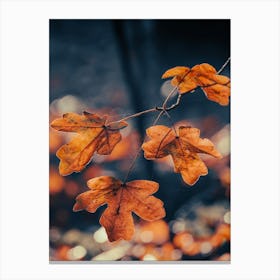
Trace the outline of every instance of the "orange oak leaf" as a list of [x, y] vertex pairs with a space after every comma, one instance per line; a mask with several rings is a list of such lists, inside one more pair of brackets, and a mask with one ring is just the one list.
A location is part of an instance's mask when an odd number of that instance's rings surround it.
[[90, 190], [83, 193], [77, 196], [73, 211], [87, 210], [89, 212], [93, 213], [102, 205], [107, 204], [108, 206], [105, 210], [100, 219], [100, 223], [106, 230], [110, 242], [121, 239], [130, 240], [134, 233], [134, 226], [132, 212], [133, 212], [146, 221], [152, 221], [160, 219], [165, 216], [165, 212], [162, 201], [151, 195], [157, 191], [159, 187], [158, 183], [146, 180], [137, 180], [125, 183], [113, 177], [107, 176], [102, 176], [91, 179], [87, 183]]
[[230, 80], [228, 77], [218, 74], [215, 68], [209, 64], [203, 63], [195, 66], [191, 68], [183, 66], [178, 66], [170, 69], [165, 72], [162, 76], [163, 79], [173, 77], [171, 84], [178, 87], [178, 93], [183, 94], [189, 92], [200, 86], [204, 92], [207, 98], [212, 101], [216, 102], [223, 106], [229, 105], [230, 87]]
[[173, 129], [162, 125], [158, 125], [150, 127], [145, 131], [150, 138], [150, 141], [145, 142], [142, 146], [145, 158], [149, 160], [153, 159], [162, 158], [171, 155], [174, 163], [174, 171], [177, 173], [181, 173], [184, 182], [190, 185], [194, 185], [201, 176], [209, 174], [206, 166], [199, 156], [198, 153], [208, 154], [218, 158], [222, 157], [220, 153], [215, 149], [213, 144], [210, 140], [205, 138], [203, 139], [200, 138], [200, 129], [184, 126], [179, 126], [179, 135], [176, 135]]
[[127, 123], [123, 121], [109, 124], [106, 123], [107, 117], [105, 116], [101, 118], [96, 114], [92, 114], [84, 111], [82, 115], [74, 113], [65, 113], [62, 118], [55, 119], [51, 124], [51, 127], [57, 130], [67, 132], [74, 132], [79, 133], [69, 143], [64, 145], [57, 151], [56, 155], [60, 159], [59, 170], [60, 174], [64, 176], [76, 172], [80, 172], [90, 161], [95, 152], [101, 155], [106, 155], [110, 154], [115, 146], [121, 139], [121, 135], [119, 130], [127, 126]]

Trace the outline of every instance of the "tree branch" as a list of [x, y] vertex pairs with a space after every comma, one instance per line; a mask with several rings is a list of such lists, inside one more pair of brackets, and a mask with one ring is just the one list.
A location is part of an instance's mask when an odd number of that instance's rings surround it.
[[[129, 119], [137, 117], [147, 113], [159, 111], [162, 111], [162, 114], [158, 115], [158, 117], [156, 121], [157, 122], [164, 112], [167, 112], [172, 110], [178, 106], [179, 106], [181, 99], [182, 95], [180, 94], [178, 94], [176, 102], [168, 107], [166, 107], [168, 101], [174, 93], [178, 90], [178, 86], [176, 86], [170, 91], [168, 95], [163, 102], [161, 106], [159, 106], [142, 111], [128, 116], [116, 121], [111, 122], [108, 124], [116, 123], [122, 121], [129, 120]], [[217, 74], [220, 74], [230, 62], [231, 58], [229, 57], [226, 61], [217, 72]], [[195, 89], [190, 92], [195, 92], [196, 89]]]

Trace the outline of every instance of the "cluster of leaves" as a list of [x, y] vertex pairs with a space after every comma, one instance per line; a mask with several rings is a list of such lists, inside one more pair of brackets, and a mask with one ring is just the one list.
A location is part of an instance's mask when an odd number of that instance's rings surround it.
[[[165, 214], [162, 201], [151, 195], [157, 191], [160, 185], [156, 182], [145, 180], [138, 180], [127, 182], [108, 176], [100, 176], [89, 180], [87, 184], [90, 190], [77, 196], [73, 211], [85, 210], [93, 213], [102, 205], [107, 204], [108, 206], [101, 217], [100, 222], [105, 228], [110, 241], [115, 241], [121, 239], [130, 240], [134, 232], [132, 213], [133, 212], [143, 219], [149, 221], [153, 221], [163, 218]], [[125, 120], [131, 117], [109, 123], [107, 116], [101, 116], [83, 111], [83, 114], [67, 113], [61, 118], [55, 119], [50, 126], [58, 131], [78, 133], [70, 142], [60, 147], [56, 154], [60, 160], [59, 173], [63, 176], [82, 171], [90, 162], [94, 154], [105, 155], [110, 155], [115, 147], [122, 139], [120, 131], [128, 125]], [[184, 182], [190, 186], [195, 184], [200, 176], [207, 175], [208, 171], [207, 167], [198, 154], [207, 154], [220, 159], [222, 155], [216, 150], [213, 143], [208, 139], [200, 137], [200, 129], [188, 126], [168, 127], [161, 125], [154, 125], [145, 130], [149, 139], [142, 146], [146, 160], [152, 160], [171, 156], [174, 163], [174, 171], [181, 174]], [[170, 69], [163, 74], [162, 78], [174, 77], [171, 81], [178, 93], [178, 97], [183, 94], [194, 91], [198, 87], [202, 88], [208, 99], [216, 102], [223, 106], [228, 105], [230, 92], [230, 78], [218, 74], [214, 67], [205, 63], [190, 68], [181, 66]], [[167, 113], [166, 103], [171, 95], [169, 95], [161, 107], [156, 107], [155, 110], [161, 110], [161, 113]], [[168, 109], [174, 109], [177, 105]]]

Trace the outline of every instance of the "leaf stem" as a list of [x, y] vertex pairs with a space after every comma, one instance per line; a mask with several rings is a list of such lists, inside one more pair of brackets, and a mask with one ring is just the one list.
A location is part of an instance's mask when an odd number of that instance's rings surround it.
[[156, 125], [159, 120], [161, 117], [165, 112], [166, 111], [162, 110], [154, 121], [152, 125], [152, 126]]
[[177, 86], [173, 88], [171, 92], [170, 90], [170, 92], [164, 101], [162, 105], [162, 107], [165, 111], [166, 109], [166, 105], [168, 101], [175, 92], [177, 91], [178, 87]]
[[169, 107], [166, 108], [165, 111], [169, 111], [175, 108], [179, 105], [182, 95], [180, 94], [178, 94], [176, 102]]
[[[127, 172], [124, 181], [123, 179], [124, 184], [126, 183], [129, 176], [135, 165], [136, 161], [138, 158], [142, 149], [142, 144], [146, 141], [146, 137], [145, 137], [142, 143], [138, 149], [133, 159]], [[159, 120], [161, 117], [165, 112], [163, 109], [158, 115], [154, 121], [152, 125], [152, 126], [156, 125]]]
[[151, 108], [137, 113], [130, 115], [119, 120], [108, 123], [110, 124], [115, 123], [128, 120], [132, 118], [134, 118], [147, 113], [152, 112], [158, 111], [159, 110], [155, 107], [156, 108]]
[[175, 127], [175, 124], [174, 124], [170, 115], [167, 111], [165, 111], [165, 115], [166, 115], [171, 125], [173, 130], [175, 131], [173, 132], [177, 135], [175, 136], [178, 136], [178, 134]]

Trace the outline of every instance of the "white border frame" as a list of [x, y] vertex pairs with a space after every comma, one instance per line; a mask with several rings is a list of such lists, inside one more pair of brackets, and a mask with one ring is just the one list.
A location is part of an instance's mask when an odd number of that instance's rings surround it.
[[[44, 1], [9, 0], [1, 2], [1, 162], [1, 262], [0, 273], [1, 279], [69, 279], [168, 279], [279, 279], [279, 149], [279, 2], [270, 0], [260, 1], [151, 1]], [[180, 18], [231, 18], [232, 59], [231, 63], [232, 91], [231, 105], [232, 111], [231, 125], [232, 147], [232, 184], [231, 213], [232, 227], [231, 264], [225, 265], [188, 264], [170, 265], [125, 264], [83, 265], [73, 264], [61, 265], [49, 264], [48, 257], [48, 84], [48, 74], [49, 22], [50, 18]]]

